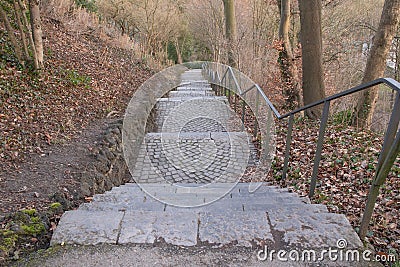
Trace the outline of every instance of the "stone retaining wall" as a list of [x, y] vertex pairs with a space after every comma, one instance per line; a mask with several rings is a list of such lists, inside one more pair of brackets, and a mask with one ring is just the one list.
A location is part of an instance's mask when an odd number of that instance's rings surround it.
[[85, 196], [89, 196], [109, 190], [114, 186], [118, 186], [127, 182], [130, 176], [128, 174], [126, 164], [125, 165], [122, 149], [122, 129], [123, 123], [122, 118], [111, 123], [101, 137], [97, 147], [93, 149], [92, 154], [94, 160], [92, 164], [90, 164], [89, 168], [80, 173], [78, 179], [80, 183], [81, 194]]
[[145, 134], [154, 127], [151, 113], [158, 99], [179, 85], [181, 81], [179, 76], [188, 69], [183, 65], [176, 65], [156, 74], [147, 81], [140, 87], [131, 100], [128, 106], [124, 119], [117, 120], [110, 125], [102, 137], [98, 145], [93, 151], [94, 162], [85, 170], [78, 174], [77, 180], [80, 182], [81, 195], [85, 196], [89, 196], [109, 190], [113, 187], [123, 184], [130, 181], [130, 177], [128, 167], [133, 168], [135, 167], [137, 156]]

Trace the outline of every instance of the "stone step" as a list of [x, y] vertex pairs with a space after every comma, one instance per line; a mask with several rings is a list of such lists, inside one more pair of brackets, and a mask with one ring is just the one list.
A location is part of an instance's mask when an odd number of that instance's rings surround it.
[[[267, 182], [257, 183], [242, 183], [237, 183], [230, 184], [224, 183], [213, 183], [207, 187], [203, 186], [204, 190], [218, 190], [221, 188], [225, 188], [229, 187], [230, 191], [229, 192], [230, 195], [239, 197], [248, 195], [252, 196], [256, 196], [262, 194], [285, 193], [294, 194], [289, 192], [287, 188], [280, 188], [276, 186], [270, 186]], [[145, 184], [127, 183], [117, 187], [115, 187], [111, 190], [104, 193], [95, 195], [94, 198], [99, 197], [106, 195], [111, 195], [115, 193], [124, 194], [132, 194], [130, 195], [142, 194], [143, 192], [142, 186], [148, 191], [152, 192], [156, 192], [160, 190], [164, 192], [168, 191], [171, 192], [179, 192], [183, 191], [185, 192], [193, 190], [192, 187], [196, 189], [200, 185], [196, 184], [181, 184], [177, 183], [172, 185], [168, 183], [160, 184]]]
[[[110, 196], [121, 195], [125, 195], [141, 197], [147, 192], [152, 194], [156, 194], [160, 192], [164, 194], [167, 193], [182, 194], [182, 195], [191, 193], [195, 194], [197, 190], [205, 194], [215, 195], [219, 195], [223, 192], [226, 193], [227, 188], [231, 189], [232, 188], [228, 186], [220, 187], [221, 188], [194, 187], [193, 184], [180, 184], [168, 185], [166, 186], [162, 184], [140, 184], [140, 186], [135, 183], [131, 183], [135, 186], [128, 184], [118, 187], [114, 187], [113, 189], [102, 194], [97, 194], [93, 196], [93, 200], [97, 201]], [[265, 196], [269, 197], [278, 195], [281, 196], [294, 197], [298, 197], [298, 195], [294, 193], [285, 192], [281, 192], [275, 189], [261, 192], [257, 191], [252, 193], [246, 192], [248, 193], [238, 192], [237, 187], [225, 194], [227, 198], [233, 198], [238, 199], [247, 197], [249, 198], [253, 198]], [[191, 185], [189, 187], [185, 185]]]
[[244, 197], [230, 197], [230, 194], [224, 196], [225, 191], [220, 194], [201, 193], [201, 191], [195, 194], [185, 194], [162, 192], [157, 191], [157, 192], [146, 191], [148, 195], [143, 193], [134, 195], [117, 193], [111, 194], [105, 194], [94, 198], [92, 203], [118, 203], [131, 204], [140, 203], [148, 201], [151, 196], [154, 200], [173, 205], [180, 206], [190, 206], [190, 202], [195, 206], [202, 205], [216, 201], [219, 203], [229, 203], [242, 206], [243, 205], [282, 205], [297, 204], [301, 205], [308, 204], [307, 199], [300, 198], [295, 195], [284, 195], [274, 194], [262, 196]]
[[209, 84], [205, 84], [203, 85], [201, 84], [197, 85], [193, 84], [189, 84], [187, 85], [182, 85], [176, 88], [176, 91], [206, 91], [210, 92], [213, 90], [210, 86], [209, 88]]
[[300, 197], [294, 193], [286, 193], [288, 192], [281, 193], [278, 191], [271, 191], [263, 193], [255, 192], [256, 193], [239, 194], [235, 193], [235, 189], [228, 193], [229, 188], [222, 188], [221, 190], [209, 189], [203, 189], [198, 192], [194, 192], [193, 194], [185, 193], [181, 189], [187, 190], [189, 188], [177, 188], [173, 186], [165, 188], [160, 186], [159, 188], [152, 186], [152, 184], [143, 185], [144, 190], [138, 187], [125, 187], [114, 189], [104, 194], [95, 195], [93, 198], [93, 203], [98, 202], [103, 202], [116, 203], [121, 202], [125, 203], [142, 202], [146, 200], [146, 193], [160, 200], [171, 198], [171, 194], [174, 194], [174, 198], [178, 199], [203, 198], [205, 203], [209, 199], [219, 199], [218, 202], [224, 202], [246, 204], [285, 204], [300, 204], [309, 203], [309, 198]]
[[215, 96], [214, 92], [213, 91], [205, 90], [190, 90], [182, 91], [184, 90], [180, 90], [178, 91], [170, 91], [169, 94], [169, 98], [173, 98], [192, 97], [200, 97], [211, 96]]
[[208, 81], [201, 78], [193, 79], [187, 79], [183, 78], [181, 84], [182, 85], [194, 85], [198, 84], [202, 85], [201, 84], [210, 86], [210, 83]]
[[[63, 243], [69, 244], [94, 245], [103, 243], [118, 244], [138, 244], [143, 243], [152, 244], [162, 239], [169, 244], [184, 246], [193, 246], [208, 243], [212, 245], [222, 245], [235, 244], [241, 246], [251, 247], [253, 241], [263, 242], [285, 244], [290, 247], [316, 248], [335, 247], [337, 240], [345, 237], [349, 248], [361, 248], [362, 244], [349, 224], [348, 220], [342, 215], [317, 212], [309, 212], [285, 207], [264, 211], [234, 211], [224, 212], [220, 210], [208, 211], [187, 210], [172, 208], [166, 211], [126, 210], [122, 211], [112, 210], [80, 210], [66, 212], [60, 221], [59, 226], [56, 230], [51, 241], [52, 245]], [[282, 233], [282, 240], [272, 234], [274, 230]]]
[[[196, 101], [200, 98], [196, 97], [188, 97], [172, 98], [165, 97], [161, 98], [158, 98], [157, 101], [157, 105], [162, 104], [161, 102], [180, 102], [192, 100], [196, 100]], [[228, 101], [227, 97], [225, 96], [207, 96], [205, 97], [201, 97], [202, 100], [217, 100], [222, 102], [226, 104]]]
[[120, 225], [124, 216], [124, 212], [116, 210], [103, 211], [99, 210], [93, 211], [79, 209], [77, 210], [65, 212], [61, 218], [57, 228], [54, 232], [51, 241], [51, 245], [62, 244], [94, 245], [106, 243], [111, 244], [116, 244], [120, 230]]
[[207, 80], [205, 80], [202, 74], [202, 71], [200, 70], [191, 70], [187, 72], [186, 72], [181, 75], [182, 83], [189, 82], [207, 82]]
[[[173, 211], [171, 210], [194, 212], [209, 212], [218, 211], [224, 213], [236, 211], [241, 212], [253, 211], [266, 212], [275, 210], [284, 207], [286, 213], [298, 213], [302, 215], [317, 213], [327, 213], [327, 210], [325, 206], [315, 204], [311, 205], [303, 203], [288, 203], [283, 201], [278, 203], [244, 203], [237, 201], [224, 201], [218, 200], [205, 205], [202, 200], [196, 203], [192, 199], [188, 200], [182, 199], [178, 202], [180, 206], [174, 206], [166, 204], [150, 197], [134, 201], [131, 199], [123, 201], [123, 200], [116, 202], [95, 202], [82, 204], [79, 208], [80, 210], [97, 211], [95, 210], [104, 211], [112, 210], [119, 211], [135, 210], [150, 211]], [[191, 206], [197, 204], [199, 206]]]
[[[229, 192], [233, 185], [213, 184], [209, 188], [187, 187], [167, 185], [154, 185], [150, 184], [140, 185], [142, 188], [135, 184], [130, 184], [116, 188], [104, 194], [95, 195], [92, 203], [85, 204], [81, 208], [88, 210], [130, 210], [134, 209], [147, 210], [163, 210], [173, 208], [164, 202], [181, 204], [184, 206], [194, 206], [208, 204], [197, 209], [199, 211], [226, 210], [266, 210], [278, 208], [283, 205], [290, 207], [290, 210], [300, 210], [303, 212], [307, 210], [322, 212], [327, 212], [326, 206], [320, 205], [307, 205], [309, 199], [300, 198], [296, 193], [281, 192], [275, 187], [269, 187], [262, 184], [255, 192], [249, 193], [247, 184], [239, 183]], [[196, 192], [199, 188], [202, 191]]]

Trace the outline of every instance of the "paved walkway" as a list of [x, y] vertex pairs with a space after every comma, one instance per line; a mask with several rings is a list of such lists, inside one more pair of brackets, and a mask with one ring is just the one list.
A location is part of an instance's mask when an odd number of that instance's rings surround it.
[[296, 194], [263, 183], [256, 191], [251, 193], [249, 189], [250, 183], [236, 183], [246, 168], [257, 163], [257, 157], [246, 133], [241, 131], [235, 115], [229, 108], [226, 97], [216, 97], [199, 70], [192, 70], [182, 74], [182, 85], [167, 96], [159, 100], [157, 106], [157, 130], [146, 135], [133, 176], [136, 182], [117, 187], [104, 194], [94, 196], [93, 203], [83, 204], [78, 210], [65, 212], [53, 236], [51, 244], [74, 244], [87, 245], [110, 244], [123, 245], [164, 243], [171, 245], [190, 247], [208, 246], [213, 248], [224, 247], [245, 247], [254, 249], [266, 245], [270, 248], [335, 248], [339, 239], [346, 239], [346, 248], [361, 248], [362, 244], [344, 215], [329, 213], [324, 205], [309, 204], [308, 198], [301, 198]]

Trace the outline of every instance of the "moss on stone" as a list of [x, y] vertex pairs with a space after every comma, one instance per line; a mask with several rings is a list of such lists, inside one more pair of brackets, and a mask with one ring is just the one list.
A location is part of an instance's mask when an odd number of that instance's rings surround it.
[[61, 203], [57, 202], [55, 202], [51, 204], [50, 207], [52, 210], [56, 210], [62, 207]]
[[15, 234], [15, 232], [11, 230], [7, 230], [7, 229], [5, 230], [1, 230], [1, 233], [3, 237], [7, 237]]
[[30, 235], [36, 236], [45, 232], [46, 230], [44, 224], [38, 221], [39, 222], [32, 222], [31, 224], [27, 225], [25, 224], [21, 225], [21, 229], [23, 230], [25, 234]]
[[0, 230], [0, 250], [7, 254], [8, 254], [10, 250], [12, 250], [15, 246], [19, 238], [17, 234], [14, 231], [10, 230]]
[[24, 209], [26, 210], [22, 210], [22, 212], [32, 217], [33, 216], [36, 214], [36, 209]]
[[18, 237], [19, 236], [15, 235], [10, 237], [4, 238], [2, 243], [6, 246], [9, 247], [13, 247], [18, 239]]

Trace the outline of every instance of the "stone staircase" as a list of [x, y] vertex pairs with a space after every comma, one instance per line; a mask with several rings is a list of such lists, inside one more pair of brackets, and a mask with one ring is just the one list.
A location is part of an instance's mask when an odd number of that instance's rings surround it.
[[319, 248], [336, 247], [338, 239], [346, 239], [348, 247], [357, 248], [363, 246], [344, 215], [329, 213], [324, 205], [310, 204], [308, 199], [282, 189], [260, 182], [256, 191], [250, 190], [254, 184], [238, 183], [242, 174], [248, 167], [257, 165], [257, 154], [246, 132], [241, 131], [241, 125], [227, 103], [227, 98], [215, 96], [209, 84], [203, 78], [200, 70], [190, 70], [183, 74], [181, 86], [158, 101], [155, 132], [146, 134], [135, 169], [131, 170], [135, 183], [129, 183], [113, 189], [105, 194], [95, 195], [92, 202], [81, 205], [77, 210], [65, 212], [51, 240], [52, 245], [64, 243], [69, 244], [94, 245], [103, 243], [123, 245], [130, 244], [151, 244], [162, 242], [173, 245], [186, 246], [198, 246], [209, 245], [215, 247], [234, 245], [249, 247], [267, 245], [273, 248]]

